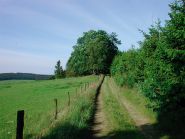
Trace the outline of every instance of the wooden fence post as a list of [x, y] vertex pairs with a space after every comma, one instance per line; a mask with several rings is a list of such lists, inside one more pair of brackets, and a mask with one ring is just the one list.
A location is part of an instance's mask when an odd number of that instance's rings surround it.
[[85, 92], [86, 90], [86, 82], [85, 84]]
[[16, 139], [23, 139], [23, 135], [24, 121], [24, 110], [19, 110], [21, 111], [17, 111], [17, 122], [16, 135]]
[[70, 106], [70, 95], [68, 91], [68, 106]]
[[55, 103], [55, 121], [57, 119], [58, 109], [58, 103], [56, 98], [54, 99]]

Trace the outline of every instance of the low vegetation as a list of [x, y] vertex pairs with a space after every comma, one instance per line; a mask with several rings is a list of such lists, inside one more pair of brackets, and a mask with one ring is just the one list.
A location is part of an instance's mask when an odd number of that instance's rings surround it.
[[118, 93], [114, 85], [114, 88], [111, 84], [110, 79], [109, 77], [106, 77], [104, 83], [102, 87], [102, 92], [104, 110], [106, 117], [107, 124], [108, 124], [106, 136], [112, 139], [144, 139], [144, 137], [139, 130], [135, 125], [134, 121], [133, 121], [125, 107], [121, 104], [120, 100], [117, 95], [116, 93]]
[[121, 87], [120, 90], [120, 96], [125, 98], [127, 100], [134, 105], [137, 110], [142, 113], [142, 115], [148, 116], [146, 117], [149, 118], [151, 124], [157, 122], [157, 113], [152, 110], [153, 109], [149, 107], [150, 103], [151, 103], [149, 99], [139, 92], [138, 91], [136, 88], [131, 88], [133, 89], [126, 87]]
[[94, 102], [97, 92], [97, 90], [101, 84], [104, 77], [102, 75], [99, 81], [99, 82], [92, 84], [88, 90], [83, 92], [84, 93], [79, 93], [77, 97], [73, 99], [73, 100], [70, 106], [67, 111], [57, 122], [50, 130], [46, 135], [41, 138], [45, 139], [62, 139], [84, 139], [91, 138], [92, 136], [90, 128], [91, 126], [91, 120], [92, 120], [95, 108], [95, 104]]
[[[84, 88], [84, 83], [89, 83], [97, 81], [97, 76], [86, 76], [88, 77], [69, 78], [57, 80], [39, 81], [0, 81], [0, 99], [1, 97], [0, 106], [0, 113], [0, 137], [6, 139], [15, 138], [16, 122], [16, 114], [17, 110], [25, 110], [25, 123], [24, 134], [25, 138], [33, 138], [38, 135], [54, 121], [54, 117], [55, 107], [54, 99], [57, 98], [58, 102], [59, 112], [63, 112], [66, 108], [68, 104], [68, 96], [67, 91], [73, 99], [76, 95], [76, 88], [79, 93], [82, 86]], [[82, 99], [82, 95], [79, 99], [78, 105], [87, 101]], [[71, 112], [75, 114], [75, 111]], [[85, 117], [85, 112], [84, 115]]]

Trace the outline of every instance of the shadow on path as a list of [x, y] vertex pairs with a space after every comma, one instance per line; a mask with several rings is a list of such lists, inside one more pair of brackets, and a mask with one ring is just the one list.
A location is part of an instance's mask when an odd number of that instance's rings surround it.
[[[95, 125], [99, 126], [100, 124], [101, 126], [102, 122], [97, 122], [95, 118], [96, 112], [97, 114], [98, 109], [97, 109], [99, 104], [98, 102], [98, 98], [100, 94], [100, 92], [101, 86], [104, 80], [104, 77], [102, 81], [96, 91], [96, 95], [94, 101], [94, 107], [92, 116], [90, 120], [91, 121], [88, 121], [90, 126], [81, 128], [75, 126], [70, 123], [66, 122], [61, 124], [58, 124], [56, 127], [52, 128], [49, 134], [44, 136], [45, 137], [41, 137], [41, 139], [144, 139], [140, 137], [142, 136], [137, 136], [139, 135], [139, 131], [137, 130], [120, 130], [118, 131], [116, 130], [110, 133], [105, 136], [100, 136], [102, 137], [94, 136], [102, 131], [100, 130], [102, 129], [92, 130]], [[161, 122], [154, 124], [145, 124], [139, 127], [140, 128], [145, 132], [149, 132], [148, 129], [153, 128], [159, 129], [159, 125], [161, 125]], [[166, 136], [165, 132], [157, 132], [159, 133], [155, 133], [155, 135], [151, 134], [151, 135], [150, 139], [159, 139]], [[25, 139], [32, 139], [36, 137], [33, 135], [25, 135]], [[169, 135], [169, 132], [166, 132], [169, 136], [166, 138], [163, 139], [172, 139], [171, 135]], [[175, 137], [175, 139], [183, 139], [183, 136], [178, 136], [180, 137]], [[169, 123], [170, 125], [170, 120]]]

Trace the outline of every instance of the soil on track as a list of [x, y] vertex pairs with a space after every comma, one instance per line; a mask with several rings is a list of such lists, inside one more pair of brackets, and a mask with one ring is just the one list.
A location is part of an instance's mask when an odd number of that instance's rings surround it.
[[147, 139], [155, 139], [159, 138], [157, 136], [158, 134], [156, 130], [152, 125], [151, 121], [148, 117], [144, 115], [139, 111], [138, 111], [136, 107], [125, 98], [119, 94], [121, 93], [120, 91], [116, 91], [113, 81], [111, 79], [110, 87], [113, 94], [117, 97], [118, 101], [120, 101], [123, 106], [124, 107], [125, 107], [128, 112], [130, 116], [133, 120], [135, 123], [135, 124], [139, 129], [145, 137]]
[[[150, 119], [141, 113], [127, 100], [123, 97], [119, 95], [120, 92], [116, 89], [114, 84], [113, 81], [109, 81], [108, 85], [109, 85], [111, 90], [110, 91], [116, 96], [118, 101], [125, 107], [131, 117], [135, 123], [135, 124], [139, 129], [146, 139], [157, 139], [156, 134], [157, 136], [155, 129], [150, 125], [151, 123]], [[95, 102], [96, 109], [95, 107], [95, 112], [91, 129], [92, 137], [94, 139], [108, 139], [109, 137], [104, 134], [106, 133], [108, 126], [108, 121], [106, 120], [106, 116], [103, 110], [104, 110], [103, 106], [102, 93], [104, 93], [101, 88], [102, 84], [97, 92], [97, 96]]]
[[101, 138], [105, 135], [104, 134], [106, 127], [106, 120], [105, 115], [103, 111], [103, 107], [102, 94], [103, 93], [101, 89], [100, 88], [100, 92], [97, 98], [96, 107], [96, 111], [94, 117], [93, 125], [91, 131], [92, 129], [93, 137], [94, 139]]
[[103, 138], [104, 134], [104, 130], [107, 128], [105, 128], [106, 126], [106, 122], [105, 124], [106, 119], [103, 111], [103, 107], [102, 92], [103, 94], [102, 89], [102, 85], [104, 82], [104, 78], [102, 82], [102, 83], [97, 90], [97, 92], [95, 100], [95, 107], [94, 114], [91, 127], [91, 136], [89, 136], [93, 139], [98, 139]]

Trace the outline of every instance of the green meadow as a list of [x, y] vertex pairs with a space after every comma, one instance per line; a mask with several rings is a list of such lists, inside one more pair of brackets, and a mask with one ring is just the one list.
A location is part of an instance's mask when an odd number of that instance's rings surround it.
[[58, 100], [58, 106], [59, 112], [62, 112], [68, 104], [68, 91], [71, 97], [71, 98], [75, 98], [79, 92], [83, 89], [85, 84], [90, 83], [97, 82], [98, 78], [97, 76], [87, 76], [85, 77], [81, 77], [61, 79], [57, 80], [27, 81], [28, 80], [21, 81], [17, 81], [13, 80], [9, 81], [1, 81], [0, 84], [0, 137], [8, 139], [15, 138], [16, 128], [16, 116], [18, 110], [25, 110], [25, 115], [24, 134], [28, 138], [35, 135], [39, 134], [43, 130], [47, 128], [51, 125], [54, 120], [55, 106], [54, 99], [57, 98]]

